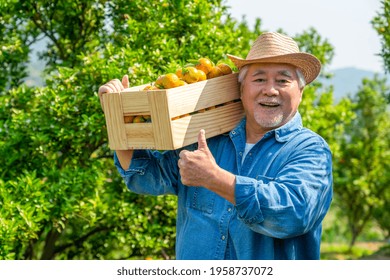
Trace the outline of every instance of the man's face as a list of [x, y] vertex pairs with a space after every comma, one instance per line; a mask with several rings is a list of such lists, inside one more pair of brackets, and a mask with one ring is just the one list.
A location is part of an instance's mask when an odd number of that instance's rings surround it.
[[247, 120], [247, 125], [258, 130], [268, 131], [281, 126], [288, 122], [295, 114], [301, 101], [303, 89], [299, 89], [298, 77], [294, 66], [283, 64], [271, 64], [261, 63], [249, 65], [248, 71], [243, 82], [241, 97], [246, 114]]

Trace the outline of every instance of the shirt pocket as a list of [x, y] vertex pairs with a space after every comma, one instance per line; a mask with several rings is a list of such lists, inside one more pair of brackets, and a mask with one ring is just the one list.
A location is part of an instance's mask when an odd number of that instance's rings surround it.
[[213, 211], [215, 200], [215, 193], [212, 192], [205, 188], [201, 187], [188, 187], [188, 192], [187, 207], [198, 210], [205, 213], [209, 214], [213, 213]]

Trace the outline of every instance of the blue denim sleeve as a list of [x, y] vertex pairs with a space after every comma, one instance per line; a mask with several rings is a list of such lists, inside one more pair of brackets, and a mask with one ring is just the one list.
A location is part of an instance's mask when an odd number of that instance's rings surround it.
[[308, 145], [301, 147], [294, 151], [287, 158], [283, 156], [275, 166], [280, 169], [272, 177], [268, 177], [260, 175], [255, 178], [236, 176], [236, 186], [235, 190], [236, 208], [239, 218], [254, 231], [276, 238], [288, 238], [303, 234], [320, 225], [331, 204], [332, 196], [332, 164], [331, 153], [326, 143], [322, 142], [313, 142]]
[[179, 173], [177, 165], [178, 155], [176, 151], [172, 151], [162, 152], [146, 150], [135, 150], [128, 170], [124, 170], [121, 166], [117, 157], [116, 153], [114, 153], [114, 163], [129, 190], [139, 194], [159, 195], [168, 194], [177, 194], [178, 174]]

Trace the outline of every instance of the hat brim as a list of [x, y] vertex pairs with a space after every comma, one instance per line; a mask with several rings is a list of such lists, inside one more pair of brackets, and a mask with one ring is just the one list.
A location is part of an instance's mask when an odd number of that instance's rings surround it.
[[232, 55], [227, 54], [228, 58], [233, 62], [238, 69], [242, 68], [244, 66], [249, 64], [260, 63], [272, 63], [289, 64], [294, 66], [300, 69], [305, 79], [306, 84], [310, 83], [317, 78], [321, 70], [321, 64], [319, 60], [314, 56], [308, 53], [293, 53], [291, 54], [280, 55], [278, 56], [266, 57], [250, 60], [243, 59], [239, 57]]

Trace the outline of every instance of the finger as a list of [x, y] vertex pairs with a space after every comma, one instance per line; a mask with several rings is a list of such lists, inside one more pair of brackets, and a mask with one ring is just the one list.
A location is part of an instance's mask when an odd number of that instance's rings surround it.
[[186, 158], [186, 156], [188, 152], [187, 150], [182, 150], [181, 152], [180, 150], [179, 157], [181, 159]]
[[198, 150], [208, 150], [208, 147], [205, 135], [205, 131], [206, 130], [202, 129], [199, 131], [198, 138]]
[[123, 86], [120, 80], [119, 79], [115, 79], [113, 80], [109, 83], [109, 84], [113, 86], [114, 87], [116, 92], [119, 92], [123, 90]]
[[129, 88], [129, 80], [128, 75], [124, 75], [122, 79], [122, 84], [124, 88]]
[[98, 92], [100, 93], [98, 94], [108, 93], [112, 91], [107, 85], [104, 85], [100, 87]]
[[180, 170], [184, 165], [183, 160], [181, 159], [178, 160], [178, 166]]
[[108, 88], [109, 88], [109, 92], [111, 93], [112, 92], [116, 92], [121, 91], [117, 89], [117, 88], [114, 84], [110, 82], [111, 83], [107, 83], [105, 86]]

